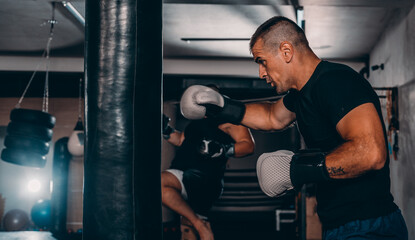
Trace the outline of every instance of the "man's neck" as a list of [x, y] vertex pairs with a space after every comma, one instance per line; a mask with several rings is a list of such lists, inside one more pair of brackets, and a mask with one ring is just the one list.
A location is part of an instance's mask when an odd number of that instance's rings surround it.
[[310, 79], [321, 60], [313, 53], [305, 56], [304, 57], [299, 65], [301, 69], [297, 69], [297, 76], [296, 87], [298, 91], [300, 91], [308, 81]]

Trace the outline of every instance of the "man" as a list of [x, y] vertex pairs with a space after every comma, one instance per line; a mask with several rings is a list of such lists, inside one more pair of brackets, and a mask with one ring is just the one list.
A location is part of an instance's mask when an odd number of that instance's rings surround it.
[[[347, 66], [320, 60], [312, 51], [303, 31], [292, 21], [283, 17], [274, 17], [262, 24], [253, 35], [250, 42], [250, 49], [255, 61], [259, 66], [259, 76], [273, 86], [279, 94], [289, 92], [281, 99], [272, 103], [257, 103], [245, 105], [202, 88], [189, 88], [183, 95], [182, 102], [188, 103], [181, 109], [185, 117], [196, 119], [206, 114], [230, 121], [235, 124], [241, 123], [250, 128], [270, 131], [283, 129], [296, 120], [300, 131], [309, 149], [315, 149], [294, 154], [287, 151], [279, 151], [262, 155], [258, 161], [257, 170], [259, 182], [264, 192], [271, 196], [279, 196], [292, 189], [299, 189], [304, 183], [317, 183], [317, 211], [323, 226], [323, 239], [408, 239], [408, 234], [404, 220], [390, 193], [389, 160], [385, 130], [378, 97], [368, 82], [360, 75]], [[206, 108], [201, 111], [201, 106]]]
[[229, 157], [242, 157], [253, 153], [254, 149], [254, 144], [252, 136], [249, 130], [244, 126], [227, 123], [222, 123], [217, 120], [212, 118], [192, 121], [188, 124], [183, 132], [178, 132], [168, 125], [169, 118], [164, 115], [164, 137], [172, 144], [179, 147], [169, 169], [161, 173], [162, 181], [162, 203], [183, 217], [191, 223], [197, 231], [201, 240], [210, 240], [215, 239], [209, 224], [206, 220], [206, 216], [214, 201], [220, 197], [223, 187], [223, 179], [227, 161]]

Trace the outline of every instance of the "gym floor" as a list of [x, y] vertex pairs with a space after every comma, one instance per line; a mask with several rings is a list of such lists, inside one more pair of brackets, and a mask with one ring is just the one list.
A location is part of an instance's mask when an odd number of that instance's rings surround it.
[[[215, 236], [215, 240], [231, 240], [235, 239], [242, 240], [265, 239], [272, 239], [295, 240], [299, 238], [296, 236], [295, 225], [293, 224], [285, 224], [282, 227], [282, 231], [278, 232], [274, 231], [269, 228], [266, 223], [260, 222], [255, 223], [249, 222], [249, 224], [241, 222], [232, 223], [230, 222], [211, 222], [213, 231]], [[163, 240], [180, 240], [181, 235], [179, 222], [169, 222], [164, 224]]]
[[82, 238], [82, 234], [78, 233], [71, 233], [61, 237], [56, 237], [52, 236], [52, 233], [45, 231], [41, 232], [35, 231], [18, 231], [14, 232], [0, 232], [0, 239], [3, 240], [81, 240]]
[[56, 240], [56, 238], [54, 238], [50, 232], [42, 232], [26, 231], [22, 231], [20, 232], [0, 232], [0, 239], [5, 240], [29, 240], [27, 239], [34, 240]]

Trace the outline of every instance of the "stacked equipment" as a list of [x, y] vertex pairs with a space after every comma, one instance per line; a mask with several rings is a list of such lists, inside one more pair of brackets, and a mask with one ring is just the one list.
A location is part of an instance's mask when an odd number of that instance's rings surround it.
[[32, 167], [43, 168], [46, 163], [46, 156], [49, 151], [49, 142], [51, 141], [53, 133], [52, 129], [55, 125], [56, 121], [55, 117], [46, 112], [36, 110], [16, 108], [11, 111], [10, 118], [11, 122], [7, 125], [7, 134], [4, 143], [5, 149], [2, 150], [1, 157], [4, 161], [19, 165]]

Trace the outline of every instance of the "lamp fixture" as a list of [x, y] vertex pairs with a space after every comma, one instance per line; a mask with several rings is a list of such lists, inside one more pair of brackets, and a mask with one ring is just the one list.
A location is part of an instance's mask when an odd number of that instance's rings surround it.
[[62, 4], [64, 8], [68, 10], [71, 15], [84, 26], [85, 26], [85, 19], [79, 11], [75, 8], [71, 2], [67, 1], [64, 1], [60, 4]]
[[305, 24], [304, 15], [304, 11], [303, 7], [298, 7], [296, 10], [297, 21], [297, 25], [303, 29], [305, 32]]
[[195, 41], [248, 41], [251, 39], [249, 38], [181, 38], [181, 40], [186, 42], [189, 43]]
[[378, 70], [379, 69], [384, 70], [384, 64], [383, 63], [379, 65], [375, 65], [371, 66], [371, 70], [374, 71]]

